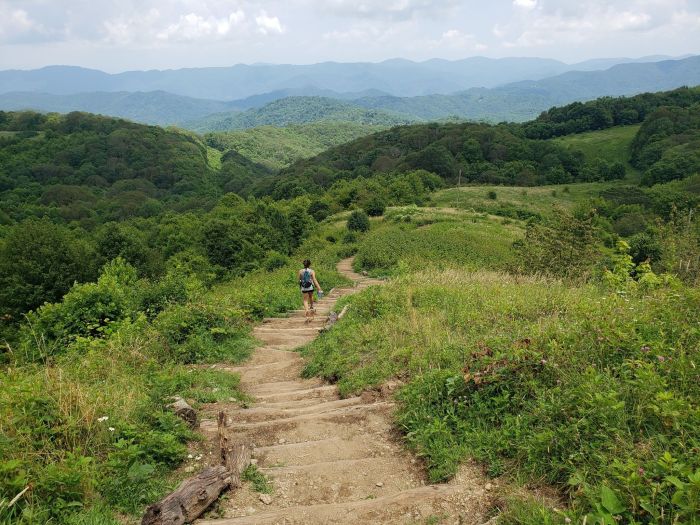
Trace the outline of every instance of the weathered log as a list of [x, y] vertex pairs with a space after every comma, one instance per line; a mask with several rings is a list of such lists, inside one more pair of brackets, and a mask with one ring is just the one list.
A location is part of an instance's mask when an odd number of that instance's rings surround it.
[[249, 465], [251, 461], [252, 451], [251, 447], [245, 444], [232, 442], [227, 432], [227, 420], [224, 412], [220, 411], [218, 415], [218, 433], [221, 458], [221, 465], [225, 467], [230, 474], [231, 480], [231, 486], [235, 488], [240, 486], [242, 473]]
[[345, 305], [340, 313], [331, 312], [323, 328], [324, 331], [329, 330], [334, 324], [345, 316], [350, 305]]
[[192, 428], [196, 428], [198, 424], [197, 415], [196, 411], [181, 397], [174, 397], [172, 403], [168, 406], [175, 414], [186, 422]]
[[250, 446], [238, 443], [233, 443], [227, 431], [227, 420], [224, 412], [218, 412], [218, 432], [220, 451], [220, 465], [206, 468], [199, 474], [182, 482], [178, 489], [159, 502], [148, 507], [142, 521], [142, 525], [181, 525], [189, 523], [198, 517], [227, 489], [240, 487], [242, 473], [248, 466], [251, 460], [252, 450]]
[[182, 482], [175, 492], [167, 496], [159, 502], [148, 507], [142, 521], [142, 525], [183, 525], [191, 522], [202, 514], [213, 502], [217, 500], [220, 494], [230, 486], [232, 480], [230, 474], [224, 466], [219, 465], [214, 467], [207, 467], [199, 474]]

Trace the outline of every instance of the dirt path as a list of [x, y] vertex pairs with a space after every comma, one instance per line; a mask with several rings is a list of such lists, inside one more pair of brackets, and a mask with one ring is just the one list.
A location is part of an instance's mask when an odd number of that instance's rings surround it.
[[335, 387], [320, 380], [299, 378], [304, 361], [294, 349], [315, 339], [338, 298], [383, 282], [353, 273], [350, 258], [338, 264], [339, 271], [355, 282], [355, 286], [335, 289], [317, 305], [316, 319], [309, 325], [305, 325], [303, 311], [292, 312], [289, 317], [269, 319], [255, 329], [254, 335], [264, 343], [245, 366], [228, 369], [240, 373], [243, 389], [256, 399], [249, 409], [221, 404], [209, 405], [201, 429], [213, 443], [216, 432], [215, 413], [225, 409], [236, 438], [254, 444], [253, 456], [258, 468], [272, 479], [273, 491], [269, 499], [254, 492], [249, 483], [220, 504], [222, 518], [196, 521], [200, 524], [220, 525], [267, 524], [417, 524], [421, 523], [478, 524], [485, 522], [491, 498], [482, 475], [476, 467], [464, 467], [451, 483], [439, 485], [427, 485], [421, 464], [403, 448], [391, 425], [392, 404], [390, 396], [370, 395], [341, 399]]

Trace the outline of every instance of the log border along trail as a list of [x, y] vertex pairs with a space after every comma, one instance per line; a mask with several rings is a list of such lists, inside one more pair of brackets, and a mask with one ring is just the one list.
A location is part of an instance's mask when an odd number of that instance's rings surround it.
[[478, 467], [466, 464], [451, 483], [428, 485], [421, 463], [404, 448], [392, 424], [391, 386], [341, 400], [336, 387], [317, 379], [301, 379], [303, 358], [293, 350], [317, 338], [338, 298], [383, 282], [352, 272], [352, 258], [338, 263], [338, 270], [354, 282], [354, 286], [335, 289], [317, 304], [315, 320], [306, 325], [303, 311], [293, 311], [289, 317], [266, 319], [253, 333], [264, 345], [256, 350], [249, 362], [239, 367], [216, 365], [240, 374], [242, 389], [256, 400], [246, 409], [234, 404], [217, 403], [205, 406], [201, 427], [211, 450], [218, 450], [216, 415], [223, 410], [232, 441], [252, 446], [253, 464], [272, 481], [272, 494], [258, 494], [249, 483], [219, 503], [219, 518], [196, 520], [200, 525], [327, 524], [407, 524], [432, 523], [477, 525], [488, 521], [487, 511], [492, 508], [494, 495]]

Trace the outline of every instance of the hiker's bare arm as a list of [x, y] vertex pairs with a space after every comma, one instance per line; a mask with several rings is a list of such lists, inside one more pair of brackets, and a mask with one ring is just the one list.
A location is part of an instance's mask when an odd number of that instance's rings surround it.
[[312, 277], [313, 283], [317, 290], [321, 292], [323, 291], [321, 287], [316, 278], [316, 276], [315, 271], [312, 271]]

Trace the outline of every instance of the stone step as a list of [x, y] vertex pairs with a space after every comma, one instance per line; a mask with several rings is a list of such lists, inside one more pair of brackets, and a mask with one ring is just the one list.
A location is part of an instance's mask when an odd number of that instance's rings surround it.
[[[475, 515], [469, 501], [462, 499], [461, 488], [454, 485], [431, 485], [414, 488], [386, 496], [339, 503], [304, 505], [269, 510], [262, 505], [238, 510], [242, 513], [252, 510], [255, 514], [229, 518], [197, 521], [202, 525], [333, 525], [345, 524], [405, 525], [422, 523], [437, 516], [445, 517], [440, 525], [477, 525], [483, 522], [483, 516], [479, 514]], [[273, 504], [276, 505], [278, 496], [274, 496]], [[455, 508], [460, 512], [455, 515]]]
[[386, 452], [391, 445], [378, 441], [373, 434], [359, 435], [353, 439], [345, 439], [335, 436], [325, 439], [298, 443], [278, 444], [255, 448], [252, 455], [257, 459], [259, 467], [304, 465], [329, 461], [353, 459], [361, 459], [369, 457], [376, 457]]
[[306, 406], [299, 406], [297, 402], [287, 402], [286, 406], [270, 407], [261, 405], [257, 405], [253, 408], [243, 409], [233, 412], [229, 412], [228, 417], [233, 427], [238, 427], [242, 424], [257, 422], [274, 421], [281, 421], [289, 418], [308, 415], [320, 415], [335, 412], [339, 409], [365, 404], [361, 397], [353, 397], [353, 398], [330, 400], [331, 401], [311, 400], [315, 402]]

